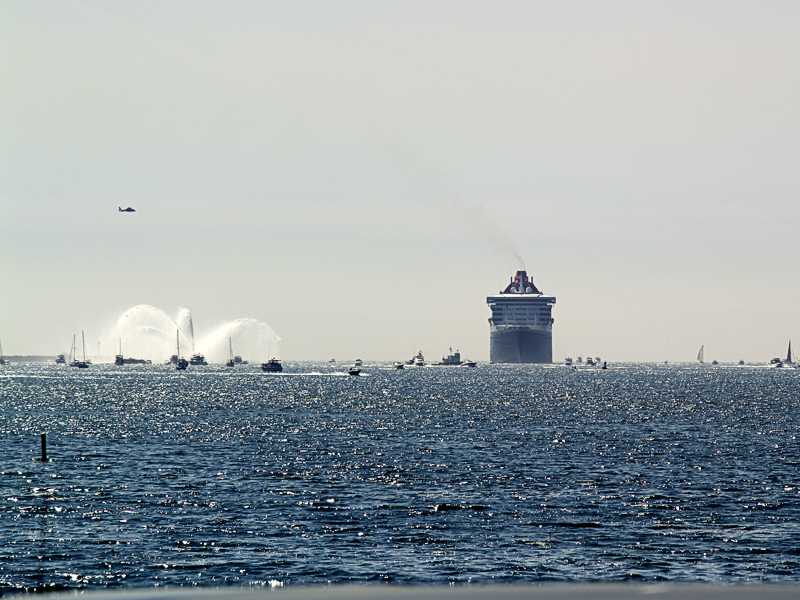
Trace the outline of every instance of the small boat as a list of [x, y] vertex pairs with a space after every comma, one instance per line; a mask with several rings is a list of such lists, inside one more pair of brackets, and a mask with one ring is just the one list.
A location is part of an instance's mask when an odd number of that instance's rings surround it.
[[5, 360], [3, 355], [1, 342], [0, 344], [0, 365], [4, 365], [8, 364], [8, 361]]
[[76, 344], [75, 335], [73, 335], [73, 342], [71, 346], [69, 357], [68, 365], [71, 367], [77, 367], [78, 360], [77, 362]]
[[566, 357], [564, 363], [566, 366], [572, 366], [573, 362], [573, 359], [570, 357]]
[[179, 330], [176, 330], [177, 351], [177, 355], [175, 355], [176, 360], [175, 365], [176, 363], [176, 370], [186, 370], [188, 365], [188, 361], [180, 356], [180, 351]]
[[713, 360], [711, 364], [713, 365], [717, 365], [719, 364], [718, 361], [714, 360]]
[[191, 356], [189, 363], [194, 366], [204, 366], [208, 365], [208, 364], [203, 354], [197, 353]]
[[451, 346], [449, 349], [449, 354], [443, 358], [441, 362], [433, 363], [437, 366], [457, 366], [461, 365], [461, 358], [460, 353], [458, 350], [454, 353]]
[[121, 337], [119, 340], [119, 352], [120, 353], [115, 356], [115, 361], [114, 365], [121, 366], [125, 364], [121, 346]]
[[354, 365], [355, 366], [350, 367], [348, 371], [348, 375], [356, 376], [360, 375], [361, 369]]
[[738, 365], [745, 365], [745, 364], [744, 360], [740, 360], [738, 363]]
[[88, 368], [90, 361], [85, 360], [85, 336], [82, 330], [82, 348], [83, 360], [76, 362], [75, 366], [79, 368]]
[[62, 354], [58, 354], [58, 355], [55, 360], [55, 364], [66, 364], [66, 361], [65, 356], [62, 352]]
[[473, 368], [477, 366], [477, 364], [474, 360], [467, 359], [466, 360], [462, 362], [460, 366], [465, 367], [469, 367]]
[[398, 370], [403, 369], [404, 369], [404, 363], [400, 362], [395, 362], [393, 365], [394, 368]]
[[334, 358], [330, 358], [328, 362], [332, 364], [335, 363], [336, 363], [336, 359]]
[[704, 364], [704, 345], [701, 345], [701, 347], [699, 351], [697, 356], [697, 360], [699, 364]]
[[121, 337], [120, 339], [120, 349], [119, 353], [115, 357], [115, 365], [119, 366], [131, 364], [150, 364], [150, 361], [145, 359], [125, 358], [122, 353], [121, 342]]
[[786, 360], [785, 358], [784, 362], [783, 360], [784, 364], [791, 365], [795, 364], [795, 362], [792, 351], [791, 342], [790, 340], [789, 342]]
[[241, 359], [243, 358], [239, 355], [235, 355], [233, 358], [233, 362], [236, 364], [247, 365], [248, 361]]
[[275, 358], [271, 358], [265, 363], [261, 363], [261, 369], [265, 372], [283, 372], [281, 361]]
[[235, 362], [233, 358], [232, 345], [232, 341], [230, 337], [229, 338], [229, 358], [227, 362], [226, 363], [226, 367], [234, 367], [236, 363]]
[[420, 350], [412, 359], [412, 364], [416, 366], [425, 366], [425, 363], [422, 351]]
[[586, 360], [586, 365], [589, 366], [594, 366], [594, 360], [589, 355]]
[[776, 357], [772, 359], [771, 358], [770, 364], [771, 366], [781, 368], [779, 367], [783, 367], [783, 362], [780, 358]]
[[356, 359], [354, 364], [356, 367], [360, 367], [363, 366], [363, 361], [359, 358], [357, 359]]

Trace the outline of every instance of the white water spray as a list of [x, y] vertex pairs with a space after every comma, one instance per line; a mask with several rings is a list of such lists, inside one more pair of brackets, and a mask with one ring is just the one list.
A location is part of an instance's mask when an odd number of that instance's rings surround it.
[[181, 354], [186, 357], [196, 351], [205, 355], [210, 363], [224, 363], [228, 357], [228, 338], [231, 338], [234, 352], [251, 363], [264, 362], [273, 357], [280, 358], [279, 349], [280, 338], [267, 324], [252, 318], [239, 319], [223, 324], [199, 341], [196, 346], [192, 316], [188, 309], [183, 308], [174, 319], [161, 309], [150, 305], [138, 305], [128, 310], [119, 318], [112, 334], [114, 339], [121, 339], [123, 353], [126, 358], [136, 358], [151, 359], [154, 363], [164, 361], [176, 352], [175, 331], [179, 332]]

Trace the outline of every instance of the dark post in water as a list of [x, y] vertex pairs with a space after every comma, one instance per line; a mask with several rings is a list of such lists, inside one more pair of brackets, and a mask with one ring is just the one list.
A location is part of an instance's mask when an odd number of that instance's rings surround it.
[[47, 462], [46, 447], [46, 433], [42, 433], [41, 436], [41, 459], [42, 463]]

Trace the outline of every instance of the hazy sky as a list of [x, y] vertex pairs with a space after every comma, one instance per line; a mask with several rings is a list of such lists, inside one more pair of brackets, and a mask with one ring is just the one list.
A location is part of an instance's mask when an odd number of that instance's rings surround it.
[[[111, 348], [106, 327], [134, 305], [151, 304], [173, 315], [188, 307], [199, 335], [240, 317], [264, 321], [280, 336], [283, 359], [403, 359], [422, 349], [433, 360], [452, 347], [471, 359], [488, 360], [488, 295], [501, 291], [522, 261], [540, 289], [555, 297], [554, 358], [592, 354], [611, 360], [691, 361], [704, 343], [706, 359], [764, 361], [784, 352], [790, 337], [800, 346], [800, 2], [502, 2], [434, 1], [128, 2], [4, 0], [0, 6], [0, 338], [6, 355], [67, 352], [74, 332]], [[137, 213], [117, 213], [130, 204]]]

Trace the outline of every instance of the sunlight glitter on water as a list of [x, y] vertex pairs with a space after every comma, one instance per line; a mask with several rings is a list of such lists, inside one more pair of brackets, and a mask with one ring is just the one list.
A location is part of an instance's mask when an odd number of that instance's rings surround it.
[[[628, 365], [607, 371], [482, 364], [478, 369], [417, 369], [365, 368], [369, 377], [350, 377], [322, 363], [285, 363], [288, 377], [264, 374], [254, 365], [231, 372], [211, 366], [181, 374], [162, 366], [126, 368], [95, 366], [87, 372], [46, 365], [17, 365], [4, 373], [0, 411], [0, 486], [1, 586], [3, 590], [186, 585], [261, 585], [274, 580], [288, 585], [378, 581], [411, 583], [659, 580], [724, 582], [799, 581], [800, 495], [797, 484], [800, 372], [759, 369], [700, 369], [695, 366]], [[50, 463], [38, 464], [38, 435], [47, 431]]]

